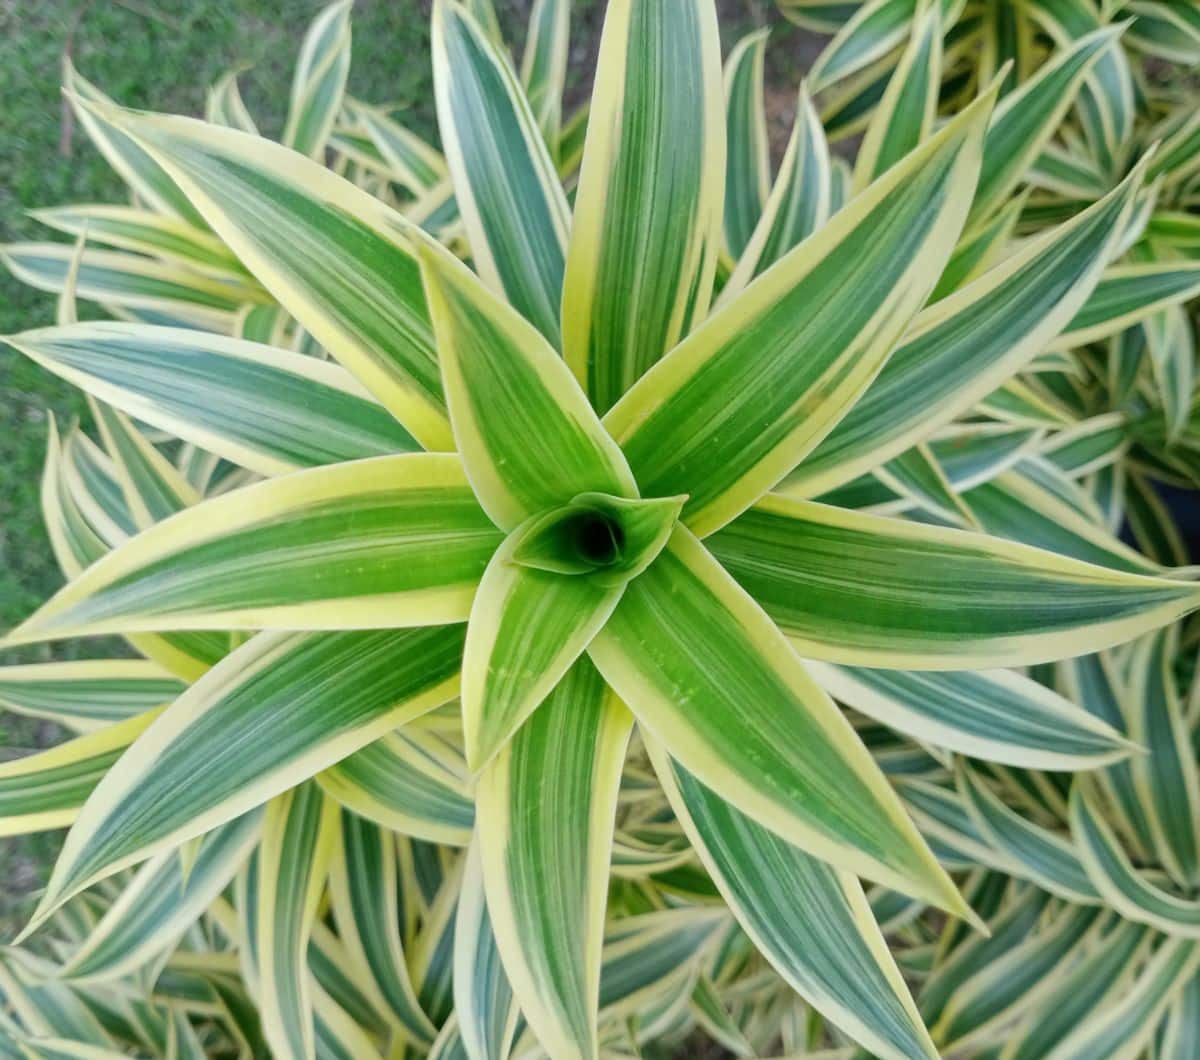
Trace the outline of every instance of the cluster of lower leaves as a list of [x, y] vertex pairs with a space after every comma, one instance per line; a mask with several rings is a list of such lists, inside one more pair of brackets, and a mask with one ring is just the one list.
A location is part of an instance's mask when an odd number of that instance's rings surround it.
[[[92, 423], [51, 426], [41, 502], [66, 587], [7, 643], [117, 632], [130, 645], [121, 657], [0, 667], [0, 704], [75, 733], [52, 750], [0, 766], [0, 835], [74, 826], [22, 943], [0, 950], [0, 1054], [27, 1057], [672, 1057], [723, 1049], [738, 1057], [1193, 1058], [1200, 1054], [1200, 633], [1186, 536], [1167, 501], [1200, 488], [1194, 335], [1200, 264], [1200, 14], [1187, 1], [779, 0], [786, 16], [831, 38], [800, 84], [791, 134], [775, 153], [763, 95], [766, 58], [790, 47], [784, 22], [731, 43], [722, 67], [709, 0], [611, 0], [592, 102], [564, 115], [570, 0], [535, 1], [519, 60], [512, 59], [489, 0], [436, 0], [432, 38], [441, 149], [417, 137], [391, 110], [349, 98], [350, 4], [328, 7], [305, 36], [281, 148], [261, 140], [232, 74], [211, 88], [206, 125], [122, 111], [74, 70], [65, 85], [83, 128], [130, 186], [131, 204], [62, 206], [37, 215], [71, 240], [4, 247], [15, 275], [60, 297], [58, 326], [10, 337], [9, 344], [88, 392]], [[78, 323], [77, 298], [111, 319]]]

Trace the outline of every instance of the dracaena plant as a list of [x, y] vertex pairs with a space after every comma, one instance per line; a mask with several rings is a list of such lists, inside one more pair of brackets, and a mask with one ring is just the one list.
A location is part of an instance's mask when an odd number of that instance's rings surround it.
[[[874, 920], [900, 901], [974, 918], [939, 857], [910, 819], [919, 799], [884, 775], [946, 766], [863, 715], [941, 747], [1022, 769], [1085, 770], [1129, 755], [1122, 731], [1011, 668], [1097, 651], [1168, 624], [1200, 604], [1198, 587], [1102, 535], [1037, 516], [1023, 478], [997, 484], [1003, 462], [1026, 442], [956, 421], [1046, 350], [1120, 315], [1100, 285], [1135, 223], [1144, 162], [1075, 215], [1000, 256], [972, 256], [973, 238], [1001, 213], [1084, 79], [1076, 47], [996, 108], [997, 81], [939, 126], [940, 23], [929, 13], [889, 82], [853, 174], [841, 181], [807, 96], [771, 194], [753, 100], [738, 72], [754, 44], [733, 53], [723, 83], [715, 13], [709, 0], [611, 2], [586, 117], [561, 122], [567, 5], [539, 3], [520, 74], [506, 55], [487, 5], [438, 1], [432, 14], [434, 80], [443, 156], [375, 109], [341, 97], [348, 54], [347, 5], [332, 7], [307, 38], [283, 147], [259, 137], [230, 79], [214, 89], [207, 122], [121, 110], [73, 74], [73, 98], [90, 132], [155, 209], [47, 218], [118, 247], [187, 259], [180, 269], [106, 250], [9, 248], [14, 271], [66, 292], [59, 326], [12, 336], [9, 344], [92, 394], [104, 450], [76, 430], [52, 439], [43, 502], [69, 585], [5, 639], [8, 646], [117, 632], [182, 680], [136, 660], [0, 673], [6, 698], [95, 730], [0, 775], [14, 828], [73, 825], [27, 935], [67, 916], [67, 951], [6, 961], [3, 986], [28, 1019], [47, 980], [59, 1006], [88, 1006], [66, 984], [126, 978], [191, 932], [161, 973], [161, 998], [216, 997], [211, 1048], [368, 1056], [391, 1047], [473, 1057], [523, 1053], [589, 1057], [677, 1033], [679, 1011], [737, 1050], [811, 1045], [793, 991], [841, 1033], [882, 1056], [933, 1056], [937, 1049]], [[857, 510], [875, 474], [913, 500], [1001, 537]], [[977, 490], [967, 515], [941, 465], [966, 454]], [[118, 305], [120, 321], [73, 323], [70, 294]], [[54, 680], [97, 697], [89, 711], [55, 702]], [[173, 462], [131, 418], [186, 442]], [[164, 1035], [189, 1043], [196, 1030], [156, 1013]]]

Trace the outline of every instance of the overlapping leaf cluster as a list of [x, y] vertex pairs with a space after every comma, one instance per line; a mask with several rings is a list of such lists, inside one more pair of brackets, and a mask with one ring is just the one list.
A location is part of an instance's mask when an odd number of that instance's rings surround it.
[[[78, 733], [53, 750], [0, 767], [0, 831], [72, 828], [22, 945], [0, 952], [0, 1042], [17, 1056], [576, 1057], [691, 1054], [706, 1037], [738, 1056], [1123, 1056], [1194, 1057], [1200, 1025], [1200, 692], [1188, 683], [1200, 594], [1160, 487], [1198, 484], [1192, 300], [1200, 291], [1195, 19], [1185, 3], [781, 3], [789, 17], [834, 36], [800, 86], [791, 136], [774, 163], [763, 97], [765, 30], [721, 50], [712, 0], [610, 0], [591, 103], [563, 115], [571, 4], [535, 2], [519, 62], [512, 60], [489, 0], [436, 0], [431, 31], [440, 150], [346, 90], [350, 4], [323, 11], [304, 40], [282, 146], [260, 138], [231, 74], [211, 89], [206, 122], [124, 111], [72, 70], [65, 85], [83, 127], [131, 186], [130, 206], [62, 206], [39, 216], [75, 241], [5, 247], [15, 274], [59, 295], [59, 323], [6, 341], [90, 394], [94, 424], [51, 431], [42, 506], [67, 586], [7, 639], [7, 646], [118, 633], [140, 657], [0, 668], [0, 702]], [[78, 323], [75, 300], [98, 303], [111, 320]]]

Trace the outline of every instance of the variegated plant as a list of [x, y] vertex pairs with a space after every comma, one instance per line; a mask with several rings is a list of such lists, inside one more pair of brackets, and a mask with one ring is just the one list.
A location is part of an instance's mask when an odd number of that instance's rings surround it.
[[[1128, 418], [1103, 391], [1047, 430], [1039, 379], [1068, 374], [1092, 346], [1197, 293], [1197, 271], [1171, 256], [1169, 292], [1118, 258], [1145, 243], [1147, 159], [1133, 159], [1074, 211], [1013, 244], [1023, 188], [1116, 40], [1115, 29], [1067, 35], [1018, 86], [984, 65], [961, 107], [943, 89], [957, 64], [953, 5], [908, 3], [853, 171], [829, 157], [828, 128], [803, 87], [790, 143], [773, 177], [761, 98], [762, 34], [721, 55], [712, 0], [610, 0], [591, 105], [563, 120], [569, 3], [538, 0], [520, 66], [510, 60], [489, 2], [436, 0], [431, 34], [441, 153], [377, 108], [345, 97], [350, 5], [333, 4], [305, 38], [282, 146], [260, 137], [231, 76], [213, 88], [206, 121], [123, 111], [73, 71], [67, 86], [84, 128], [132, 186], [136, 205], [63, 207], [40, 216], [79, 243], [6, 247], [15, 274], [61, 294], [59, 325], [11, 337], [8, 344], [89, 392], [100, 439], [52, 430], [42, 505], [67, 585], [2, 645], [119, 633], [144, 657], [0, 668], [0, 702], [80, 733], [49, 752], [0, 767], [0, 830], [72, 827], [22, 948], [0, 955], [0, 1040], [34, 1055], [461, 1056], [623, 1057], [698, 1029], [742, 1057], [852, 1041], [883, 1057], [923, 1057], [984, 1042], [1014, 1010], [991, 988], [1024, 960], [970, 932], [987, 919], [1000, 940], [1013, 918], [1040, 942], [1055, 900], [1051, 941], [1086, 939], [1128, 971], [1149, 954], [1137, 1033], [1167, 1017], [1184, 1047], [1199, 949], [1102, 886], [1084, 855], [1033, 866], [969, 815], [1019, 815], [1022, 791], [1062, 793], [1064, 771], [1134, 774], [1147, 734], [1040, 667], [1143, 638], [1133, 656], [1168, 657], [1164, 628], [1200, 605], [1179, 554], [1141, 555], [1115, 539], [1091, 484], [1127, 450]], [[1005, 822], [1044, 860], [1108, 826], [1080, 781], [1070, 819]], [[1158, 810], [1195, 781], [1195, 758], [1159, 775]], [[1185, 940], [1125, 948], [1128, 919]], [[104, 304], [117, 320], [77, 323], [75, 297]], [[815, 92], [839, 58], [837, 37], [809, 78]], [[1163, 430], [1190, 437], [1179, 399]], [[1181, 763], [1192, 750], [1174, 722], [1168, 745]], [[1177, 811], [1163, 864], [1189, 828]], [[1085, 1036], [1060, 1055], [1102, 1056]]]

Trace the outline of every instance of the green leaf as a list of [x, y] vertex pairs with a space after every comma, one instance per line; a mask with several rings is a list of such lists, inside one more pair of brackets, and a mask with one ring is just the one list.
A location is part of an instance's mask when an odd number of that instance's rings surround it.
[[924, 11], [917, 5], [909, 42], [868, 125], [855, 164], [853, 192], [858, 193], [927, 138], [933, 128], [943, 74], [942, 43], [943, 30], [939, 5], [931, 2], [925, 5]]
[[89, 323], [28, 331], [4, 340], [37, 363], [129, 415], [264, 475], [279, 475], [305, 467], [418, 449], [412, 437], [346, 372], [336, 365], [268, 346], [191, 330], [114, 322]]
[[258, 842], [262, 828], [262, 813], [251, 811], [219, 827], [202, 837], [195, 861], [185, 879], [178, 851], [170, 850], [154, 856], [142, 865], [77, 949], [69, 957], [60, 974], [71, 981], [104, 982], [130, 975], [163, 954], [173, 951], [185, 933], [225, 889]]
[[30, 215], [39, 222], [76, 238], [85, 235], [88, 241], [167, 259], [218, 278], [240, 273], [244, 277], [244, 270], [234, 255], [212, 233], [170, 215], [163, 215], [138, 207], [98, 204], [59, 206], [30, 211]]
[[1120, 28], [1104, 27], [1082, 36], [1061, 50], [1033, 76], [1004, 98], [997, 106], [984, 146], [984, 159], [975, 201], [971, 213], [972, 224], [988, 217], [1003, 204], [1059, 127], [1085, 79], [1113, 46], [1120, 33]]
[[791, 135], [777, 175], [761, 215], [733, 272], [723, 287], [719, 305], [729, 301], [751, 281], [800, 243], [825, 225], [834, 209], [833, 194], [833, 173], [825, 133], [805, 86], [802, 83], [796, 105], [796, 115]]
[[1046, 992], [1054, 984], [1054, 973], [1083, 956], [1099, 936], [1097, 925], [1102, 912], [1094, 908], [1066, 906], [1060, 910], [1048, 910], [1045, 925], [971, 975], [960, 979], [931, 1031], [940, 1048], [945, 1052], [974, 1050], [993, 1038], [1006, 1024]]
[[121, 722], [75, 738], [47, 750], [23, 756], [0, 764], [0, 835], [9, 836], [61, 828], [71, 824], [94, 789], [124, 752], [160, 712], [151, 710]]
[[[1119, 166], [1133, 131], [1136, 101], [1133, 74], [1124, 49], [1113, 47], [1105, 52], [1088, 79], [1078, 102], [1077, 110], [1092, 153], [1107, 171], [1113, 171]], [[1094, 6], [1084, 0], [1031, 0], [1027, 8], [1055, 41], [1064, 47], [1098, 29], [1102, 25]]]
[[446, 701], [456, 694], [463, 630], [459, 627], [314, 635], [265, 634], [251, 640], [211, 670], [168, 708], [105, 776], [76, 820], [26, 934], [69, 898], [99, 879], [224, 823], [314, 775], [396, 727]]
[[1072, 833], [1082, 862], [1096, 888], [1108, 903], [1128, 919], [1148, 925], [1168, 935], [1200, 940], [1200, 902], [1179, 897], [1155, 885], [1134, 867], [1111, 826], [1102, 813], [1091, 779], [1077, 781], [1071, 793], [1070, 816]]
[[1054, 894], [1078, 904], [1100, 904], [1100, 895], [1090, 880], [1070, 840], [1058, 833], [1028, 820], [1016, 812], [973, 771], [960, 762], [956, 773], [958, 790], [982, 835], [1018, 866], [1022, 875]]
[[761, 29], [748, 34], [739, 40], [725, 61], [724, 72], [726, 140], [727, 147], [723, 222], [725, 247], [735, 260], [741, 256], [761, 216], [769, 194], [771, 170], [764, 100], [764, 58], [769, 29]]
[[283, 135], [283, 144], [318, 161], [323, 161], [327, 139], [340, 109], [350, 64], [351, 31], [349, 18], [353, 0], [338, 0], [325, 8], [308, 29], [301, 49], [292, 84], [287, 123]]
[[1071, 349], [1111, 336], [1165, 308], [1194, 298], [1200, 291], [1200, 261], [1169, 261], [1139, 263], [1110, 266], [1088, 298], [1053, 344], [1054, 349]]
[[530, 1026], [548, 1053], [594, 1060], [599, 1056], [596, 1023], [600, 991], [601, 951], [613, 825], [620, 775], [631, 724], [627, 710], [613, 697], [591, 664], [582, 659], [481, 775], [477, 797], [478, 829], [485, 892], [495, 938], [513, 991]]
[[570, 45], [569, 34], [571, 0], [535, 0], [529, 18], [529, 25], [521, 67], [521, 80], [531, 108], [546, 142], [556, 155], [559, 151], [561, 116]]
[[211, 123], [237, 129], [257, 135], [258, 129], [241, 96], [237, 81], [240, 71], [235, 69], [228, 72], [210, 87], [206, 97], [205, 120]]
[[324, 893], [327, 873], [338, 837], [338, 808], [315, 784], [306, 783], [276, 797], [267, 804], [257, 868], [257, 936], [255, 951], [257, 960], [259, 1010], [266, 1039], [273, 1057], [283, 1060], [313, 1060], [315, 1053], [314, 1014], [306, 957], [311, 929]]
[[518, 529], [495, 554], [482, 578], [470, 615], [463, 664], [462, 709], [467, 760], [473, 770], [482, 768], [561, 681], [609, 617], [620, 598], [623, 586], [600, 583], [593, 577], [543, 570], [514, 562], [514, 550], [522, 544]]
[[782, 488], [791, 495], [815, 496], [850, 481], [915, 444], [976, 404], [1040, 353], [1080, 309], [1098, 282], [1141, 182], [1136, 170], [1119, 188], [1069, 222], [1041, 236], [961, 290], [923, 310], [899, 347], [855, 406], [785, 482]]
[[1171, 632], [1160, 632], [1135, 644], [1128, 662], [1127, 681], [1131, 708], [1128, 720], [1130, 738], [1144, 745], [1149, 754], [1133, 760], [1133, 776], [1151, 826], [1157, 858], [1183, 888], [1192, 887], [1200, 880], [1200, 775], [1189, 724], [1176, 690], [1173, 669], [1176, 639]]
[[1130, 744], [1118, 731], [1041, 684], [1010, 670], [926, 672], [849, 667], [811, 661], [805, 662], [818, 684], [835, 699], [899, 731], [957, 753], [1030, 769], [1072, 771], [1093, 768], [1121, 759], [1130, 753]]
[[[76, 71], [68, 56], [64, 58], [63, 87], [67, 98], [87, 135], [116, 172], [121, 176], [137, 199], [146, 203], [157, 212], [177, 217], [203, 229], [207, 227], [202, 217], [169, 175], [128, 135], [109, 119], [105, 109], [116, 104]], [[88, 107], [85, 103], [101, 104], [99, 108]]]
[[128, 510], [137, 528], [144, 529], [198, 502], [200, 494], [162, 453], [158, 451], [127, 417], [114, 408], [89, 397], [89, 405], [113, 464]]
[[1032, 1060], [1053, 1055], [1053, 1049], [1077, 1028], [1088, 1025], [1100, 1019], [1100, 1015], [1118, 1004], [1127, 991], [1133, 970], [1142, 964], [1150, 948], [1151, 938], [1147, 930], [1133, 923], [1122, 923], [1109, 933], [1083, 962], [1077, 964], [1068, 973], [1053, 978], [1053, 988], [1039, 999], [1034, 1010], [1013, 1034], [1005, 1049], [1006, 1060]]
[[511, 561], [531, 568], [573, 575], [590, 574], [597, 584], [622, 585], [645, 569], [665, 545], [686, 498], [681, 497], [640, 500], [628, 500], [597, 493], [576, 496], [569, 504], [530, 519], [512, 535], [514, 544]]
[[677, 528], [667, 548], [641, 576], [629, 584], [613, 616], [588, 650], [606, 680], [674, 759], [723, 799], [790, 842], [822, 859], [959, 913], [965, 910], [958, 893], [925, 847], [882, 774], [839, 710], [815, 685], [773, 623], [684, 528]]
[[599, 412], [603, 413], [707, 312], [719, 247], [725, 165], [724, 109], [716, 12], [709, 0], [678, 0], [649, 4], [617, 0], [607, 7], [568, 251], [562, 310], [564, 355]]
[[[251, 281], [218, 279], [191, 270], [183, 266], [118, 251], [86, 249], [80, 261], [74, 287], [79, 298], [121, 308], [176, 316], [191, 328], [228, 333], [232, 327], [232, 314], [246, 301], [267, 302], [268, 296]], [[0, 259], [18, 280], [45, 292], [60, 293], [67, 284], [74, 250], [64, 243], [10, 243], [0, 247]]]
[[903, 1059], [937, 1054], [856, 879], [804, 853], [737, 811], [659, 749], [649, 744], [657, 771], [679, 819], [737, 919], [757, 947], [790, 986], [834, 1024], [875, 1056]]
[[202, 503], [142, 533], [80, 575], [7, 638], [12, 643], [104, 632], [170, 629], [301, 628], [367, 628], [465, 620], [478, 581], [501, 539], [475, 501], [456, 455], [412, 454], [334, 465], [263, 482]]
[[493, 521], [506, 531], [547, 508], [563, 504], [578, 494], [591, 491], [634, 497], [637, 489], [622, 454], [602, 426], [564, 362], [541, 334], [515, 311], [489, 292], [469, 270], [441, 248], [431, 244], [421, 247], [420, 256], [437, 339], [443, 377], [455, 438], [475, 493]]
[[466, 1056], [479, 1060], [508, 1060], [520, 1015], [499, 953], [486, 903], [479, 842], [475, 841], [469, 849], [456, 914], [454, 933], [454, 1009]]
[[263, 139], [184, 118], [111, 111], [107, 113], [169, 172], [227, 245], [291, 315], [382, 402], [426, 448], [448, 448], [452, 442], [442, 400], [437, 360], [412, 241], [417, 236], [409, 223], [383, 203], [310, 160]]
[[316, 776], [325, 793], [347, 808], [385, 828], [430, 842], [459, 846], [467, 845], [474, 820], [474, 804], [468, 789], [468, 772], [462, 752], [434, 731], [408, 725], [373, 742]]
[[535, 115], [508, 58], [497, 41], [490, 38], [464, 7], [452, 0], [436, 0], [433, 18], [433, 67], [439, 124], [475, 267], [491, 289], [500, 294], [555, 347], [560, 343], [559, 313], [569, 218], [567, 201]]
[[342, 847], [331, 868], [331, 898], [339, 933], [348, 950], [356, 976], [367, 980], [389, 1011], [391, 1020], [413, 1041], [427, 1046], [435, 1036], [434, 1027], [420, 1005], [409, 969], [400, 920], [401, 896], [396, 841], [391, 833], [349, 813], [343, 811], [341, 837]]
[[95, 659], [8, 666], [0, 667], [0, 705], [5, 710], [29, 717], [49, 720], [80, 733], [93, 732], [172, 701], [187, 686], [150, 660], [120, 659]]
[[1158, 627], [1200, 606], [1200, 588], [1186, 582], [1113, 570], [992, 537], [853, 512], [771, 496], [713, 538], [711, 546], [718, 559], [767, 612], [803, 656], [846, 664], [913, 669], [966, 669], [1027, 664], [1094, 651]]
[[1149, 1045], [1165, 1011], [1200, 969], [1200, 944], [1179, 940], [1168, 940], [1163, 942], [1135, 979], [1129, 982], [1119, 1001], [1109, 1007], [1100, 1015], [1076, 1026], [1075, 1030], [1056, 1046], [1054, 1056], [1063, 1060], [1107, 1060], [1125, 1056], [1137, 1056]]
[[957, 239], [973, 189], [982, 137], [993, 96], [982, 98], [850, 204], [813, 237], [797, 247], [709, 319], [639, 381], [604, 420], [624, 450], [641, 490], [649, 496], [690, 494], [683, 520], [702, 537], [735, 517], [797, 465], [844, 416], [871, 381], [930, 292]]

